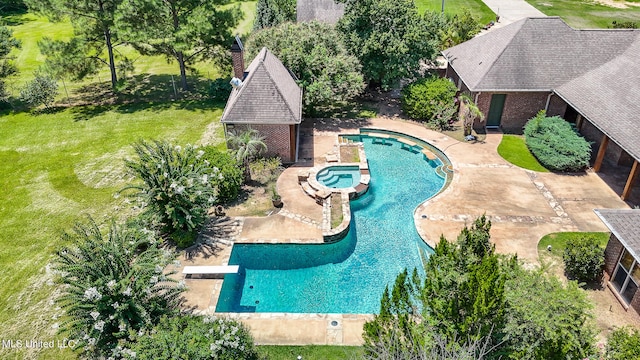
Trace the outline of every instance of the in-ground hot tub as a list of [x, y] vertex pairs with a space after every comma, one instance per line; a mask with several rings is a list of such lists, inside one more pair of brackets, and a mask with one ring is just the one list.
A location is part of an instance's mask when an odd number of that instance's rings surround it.
[[337, 189], [356, 187], [360, 182], [360, 170], [358, 166], [343, 166], [337, 165], [324, 168], [317, 173], [316, 178], [319, 183], [327, 187]]

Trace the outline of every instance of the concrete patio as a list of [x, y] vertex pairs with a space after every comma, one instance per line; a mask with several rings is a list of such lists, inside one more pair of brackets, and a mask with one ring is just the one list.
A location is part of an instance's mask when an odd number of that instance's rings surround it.
[[[216, 246], [215, 251], [201, 251], [197, 249], [182, 258], [182, 265], [225, 265], [228, 261], [232, 242], [289, 242], [306, 243], [323, 241], [318, 225], [321, 220], [321, 207], [305, 194], [297, 182], [297, 174], [300, 169], [313, 167], [325, 163], [325, 155], [333, 151], [339, 134], [356, 132], [361, 126], [399, 131], [425, 140], [442, 150], [450, 159], [454, 170], [454, 180], [445, 191], [417, 208], [414, 217], [419, 232], [425, 241], [433, 246], [443, 233], [448, 239], [454, 239], [462, 228], [484, 213], [492, 221], [491, 238], [499, 253], [516, 253], [520, 259], [532, 264], [538, 263], [537, 243], [544, 234], [563, 231], [608, 231], [593, 211], [594, 208], [628, 208], [627, 204], [595, 173], [569, 174], [537, 173], [514, 166], [502, 159], [495, 151], [503, 136], [499, 133], [489, 133], [483, 143], [463, 143], [416, 123], [390, 118], [378, 118], [366, 120], [339, 120], [327, 119], [307, 120], [303, 121], [300, 161], [283, 172], [276, 184], [285, 206], [279, 213], [268, 217], [219, 220], [226, 230], [218, 232], [214, 223], [209, 237]], [[249, 313], [231, 315], [240, 319], [250, 327], [258, 344], [315, 344], [358, 345], [362, 343], [362, 326], [372, 315]], [[222, 280], [188, 279], [187, 304], [202, 313], [214, 313]]]

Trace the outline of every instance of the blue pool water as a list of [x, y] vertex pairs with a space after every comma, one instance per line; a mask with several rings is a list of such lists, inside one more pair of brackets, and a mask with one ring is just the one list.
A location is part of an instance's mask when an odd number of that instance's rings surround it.
[[317, 174], [316, 178], [319, 183], [331, 188], [343, 188], [354, 187], [360, 183], [360, 172], [358, 166], [332, 166], [321, 170]]
[[400, 144], [394, 142], [390, 145], [372, 144], [371, 138], [363, 137], [366, 155], [369, 162], [371, 179], [369, 191], [360, 198], [351, 202], [352, 220], [349, 232], [343, 240], [330, 244], [307, 245], [283, 244], [235, 244], [231, 254], [229, 264], [240, 264], [240, 273], [225, 276], [216, 312], [279, 312], [302, 313], [377, 313], [382, 292], [387, 284], [392, 284], [398, 274], [405, 268], [422, 268], [422, 257], [432, 250], [419, 238], [413, 220], [413, 212], [416, 206], [439, 191], [445, 181], [435, 173], [434, 168], [442, 164], [438, 161], [430, 162], [424, 159], [422, 154], [400, 149]]

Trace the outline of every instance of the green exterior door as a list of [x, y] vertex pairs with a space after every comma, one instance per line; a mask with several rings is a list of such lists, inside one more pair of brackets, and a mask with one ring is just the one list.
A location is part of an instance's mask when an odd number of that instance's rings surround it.
[[498, 127], [500, 126], [506, 95], [507, 94], [492, 94], [488, 115], [487, 118], [487, 127]]

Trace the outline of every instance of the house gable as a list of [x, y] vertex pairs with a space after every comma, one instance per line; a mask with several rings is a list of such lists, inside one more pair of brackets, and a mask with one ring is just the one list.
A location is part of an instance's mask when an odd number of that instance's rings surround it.
[[221, 119], [221, 123], [248, 124], [300, 124], [302, 117], [302, 90], [297, 84], [293, 76], [279, 60], [264, 47], [247, 68], [247, 75], [240, 86], [233, 89], [227, 102]]

